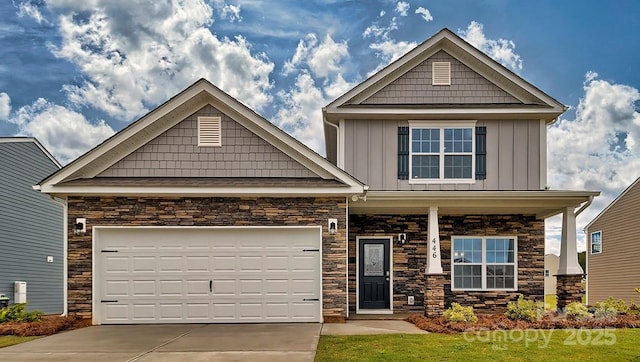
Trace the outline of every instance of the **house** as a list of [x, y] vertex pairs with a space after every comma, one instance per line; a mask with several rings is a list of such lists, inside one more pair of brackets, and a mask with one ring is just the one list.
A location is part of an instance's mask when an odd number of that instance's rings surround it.
[[582, 295], [576, 251], [575, 217], [598, 192], [546, 190], [546, 128], [564, 111], [565, 107], [445, 29], [323, 109], [327, 157], [321, 157], [206, 80], [202, 79], [35, 186], [43, 192], [66, 200], [68, 314], [92, 319], [95, 324], [141, 323], [340, 322], [355, 314], [383, 314], [415, 312], [437, 315], [454, 300], [484, 311], [501, 310], [520, 294], [542, 301], [544, 290], [544, 218], [562, 212], [564, 223], [560, 261], [560, 301], [570, 301]]
[[[34, 138], [18, 137], [0, 137], [0, 293], [11, 299], [9, 303], [28, 302], [28, 309], [36, 309], [49, 314], [59, 314], [63, 312], [63, 264], [64, 259], [63, 244], [63, 210], [62, 205], [51, 200], [49, 196], [33, 190], [32, 186], [61, 167], [57, 160]], [[18, 289], [19, 294], [16, 300], [16, 282], [20, 282]]]
[[558, 269], [559, 265], [559, 258], [556, 254], [545, 254], [545, 259], [544, 266], [545, 264], [544, 277], [544, 295], [555, 295], [557, 282], [556, 277], [556, 273]]
[[587, 239], [587, 295], [587, 303], [592, 305], [605, 300], [610, 296], [620, 300], [638, 302], [638, 295], [633, 289], [640, 288], [640, 265], [637, 261], [640, 256], [640, 238], [636, 230], [640, 225], [640, 178], [638, 178], [594, 218], [585, 228]]

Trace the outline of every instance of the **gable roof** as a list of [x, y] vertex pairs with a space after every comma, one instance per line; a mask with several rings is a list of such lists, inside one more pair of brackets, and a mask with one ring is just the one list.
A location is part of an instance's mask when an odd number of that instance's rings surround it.
[[[553, 122], [558, 116], [566, 110], [565, 106], [491, 58], [449, 30], [445, 28], [372, 76], [323, 108], [323, 114], [326, 121], [336, 123], [339, 119], [350, 118], [366, 118], [372, 115], [379, 115], [388, 118], [396, 117], [437, 118], [458, 118], [462, 115], [472, 114], [477, 118], [487, 115], [505, 114], [511, 116], [545, 119], [549, 123]], [[438, 52], [443, 50], [477, 73], [493, 83], [522, 103], [507, 107], [503, 105], [495, 105], [491, 107], [460, 107], [459, 105], [421, 106], [394, 105], [385, 107], [366, 105], [364, 101]]]
[[36, 138], [30, 137], [0, 137], [0, 143], [5, 144], [28, 143], [32, 143], [36, 145], [39, 149], [59, 170], [63, 166], [59, 162]]
[[640, 177], [637, 179], [620, 194], [608, 205], [590, 222], [584, 227], [585, 232], [587, 230], [602, 216], [618, 202], [627, 194], [637, 186], [640, 184]]
[[[267, 191], [259, 186], [242, 189], [233, 185], [200, 187], [179, 186], [148, 188], [141, 186], [110, 186], [98, 185], [92, 186], [72, 181], [82, 179], [92, 179], [111, 166], [177, 124], [196, 111], [208, 104], [212, 105], [310, 170], [324, 180], [336, 180], [344, 187], [338, 188], [333, 187], [326, 193], [339, 194], [356, 194], [364, 192], [364, 184], [330, 163], [324, 158], [271, 123], [205, 79], [201, 79], [166, 102], [142, 117], [55, 173], [40, 182], [35, 188], [47, 193], [56, 194], [142, 194], [146, 192], [157, 194], [216, 194], [235, 195], [275, 193], [283, 194], [296, 193], [289, 188]], [[309, 192], [322, 193], [323, 189], [307, 187]]]

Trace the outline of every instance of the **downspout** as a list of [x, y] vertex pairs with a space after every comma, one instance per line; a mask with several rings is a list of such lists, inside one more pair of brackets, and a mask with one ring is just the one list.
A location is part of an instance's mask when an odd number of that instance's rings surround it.
[[64, 317], [68, 315], [68, 296], [67, 298], [68, 288], [67, 280], [68, 274], [68, 261], [67, 263], [68, 255], [68, 207], [67, 200], [58, 198], [50, 194], [49, 196], [52, 202], [59, 204], [63, 207], [63, 312], [60, 316]]
[[339, 168], [343, 168], [344, 165], [341, 164], [340, 156], [341, 152], [340, 151], [341, 147], [340, 138], [340, 131], [339, 126], [336, 125], [327, 121], [326, 116], [325, 118], [323, 114], [323, 123], [330, 126], [334, 128], [336, 132], [336, 164]]
[[591, 195], [585, 204], [582, 205], [575, 213], [575, 215], [576, 217], [587, 208], [590, 206], [595, 196]]

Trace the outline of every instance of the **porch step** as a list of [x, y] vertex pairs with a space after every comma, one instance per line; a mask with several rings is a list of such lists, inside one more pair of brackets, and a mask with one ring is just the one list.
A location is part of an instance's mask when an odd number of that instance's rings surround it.
[[410, 313], [405, 313], [383, 314], [359, 314], [351, 313], [347, 319], [348, 320], [405, 320], [409, 317]]

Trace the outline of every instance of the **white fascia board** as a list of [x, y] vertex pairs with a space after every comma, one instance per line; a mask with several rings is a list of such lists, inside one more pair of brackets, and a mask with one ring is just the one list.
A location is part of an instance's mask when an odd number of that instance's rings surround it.
[[281, 197], [290, 196], [337, 196], [346, 197], [354, 195], [360, 195], [364, 192], [362, 187], [346, 187], [342, 188], [330, 187], [311, 187], [298, 189], [289, 187], [285, 188], [245, 187], [240, 188], [236, 187], [121, 187], [114, 187], [100, 186], [96, 187], [84, 186], [43, 186], [42, 192], [54, 195], [104, 196], [112, 196], [116, 195], [125, 196], [169, 196], [173, 197], [180, 196], [209, 197], [219, 196], [230, 197], [241, 197], [245, 196], [258, 197], [264, 197], [277, 196]]
[[551, 116], [555, 119], [558, 112], [552, 109], [541, 109], [537, 107], [527, 107], [525, 106], [516, 108], [435, 108], [431, 109], [405, 108], [374, 108], [364, 107], [342, 108], [329, 115], [333, 119], [348, 118], [371, 118], [371, 116], [386, 117], [396, 117], [400, 118], [407, 117], [415, 117], [415, 119], [423, 119], [426, 117], [438, 117], [439, 119], [460, 118], [460, 116], [466, 116], [476, 118], [486, 118], [498, 115], [502, 115], [539, 118], [550, 119], [543, 116]]
[[621, 193], [608, 205], [591, 221], [584, 227], [584, 231], [590, 228], [592, 224], [593, 224], [604, 214], [612, 207], [626, 194], [631, 190], [639, 183], [640, 183], [640, 177], [637, 179]]
[[55, 185], [65, 180], [65, 179], [122, 143], [128, 141], [131, 137], [139, 132], [158, 119], [164, 116], [180, 105], [192, 98], [205, 89], [205, 82], [202, 81], [195, 84], [192, 88], [188, 89], [146, 115], [123, 130], [119, 132], [96, 147], [78, 158], [59, 172], [49, 179], [45, 179], [42, 185]]

